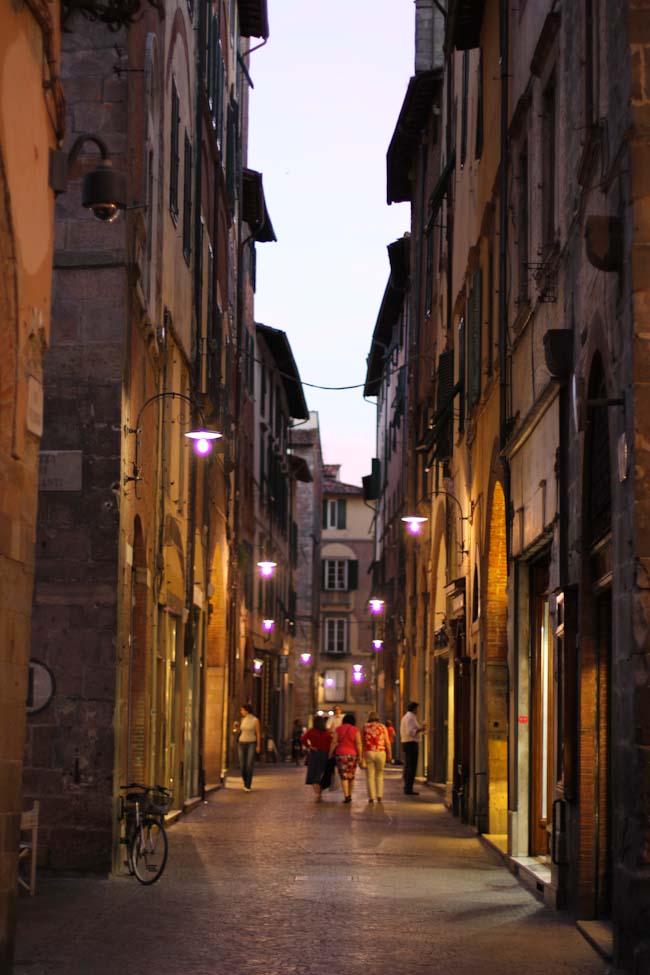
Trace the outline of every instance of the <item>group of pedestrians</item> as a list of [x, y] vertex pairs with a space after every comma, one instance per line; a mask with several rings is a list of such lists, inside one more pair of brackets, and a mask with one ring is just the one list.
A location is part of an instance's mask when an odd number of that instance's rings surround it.
[[[342, 714], [342, 709], [337, 705], [327, 721], [320, 714], [314, 718], [313, 726], [300, 734], [300, 746], [307, 749], [307, 763], [306, 784], [313, 787], [316, 802], [321, 802], [323, 793], [333, 785], [335, 768], [340, 778], [345, 803], [351, 803], [357, 768], [365, 768], [368, 804], [381, 803], [383, 799], [384, 771], [386, 763], [393, 761], [393, 745], [395, 730], [391, 722], [381, 723], [377, 711], [371, 711], [362, 729], [357, 728], [355, 713]], [[241, 720], [235, 723], [232, 731], [238, 735], [239, 762], [245, 791], [251, 791], [255, 754], [261, 751], [261, 727], [251, 705], [247, 704], [240, 708]], [[419, 795], [413, 788], [417, 769], [420, 735], [426, 731], [426, 723], [420, 724], [417, 718], [418, 702], [410, 702], [400, 724], [400, 736], [404, 757], [403, 782], [405, 795]]]

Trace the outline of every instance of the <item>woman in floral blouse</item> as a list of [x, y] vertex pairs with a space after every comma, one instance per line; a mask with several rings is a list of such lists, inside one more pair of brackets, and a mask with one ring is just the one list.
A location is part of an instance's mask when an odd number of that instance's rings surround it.
[[371, 711], [368, 716], [368, 722], [364, 725], [362, 734], [364, 755], [367, 767], [366, 779], [369, 803], [382, 802], [383, 796], [384, 772], [385, 763], [392, 760], [391, 740], [386, 727], [380, 722], [377, 712]]

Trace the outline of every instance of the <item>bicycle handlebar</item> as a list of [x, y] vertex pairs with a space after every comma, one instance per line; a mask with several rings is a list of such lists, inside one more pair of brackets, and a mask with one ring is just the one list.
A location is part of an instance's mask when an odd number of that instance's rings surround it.
[[120, 790], [137, 789], [141, 790], [144, 792], [149, 792], [158, 791], [169, 795], [173, 794], [167, 788], [159, 785], [148, 786], [138, 783], [132, 783], [124, 785], [120, 785]]

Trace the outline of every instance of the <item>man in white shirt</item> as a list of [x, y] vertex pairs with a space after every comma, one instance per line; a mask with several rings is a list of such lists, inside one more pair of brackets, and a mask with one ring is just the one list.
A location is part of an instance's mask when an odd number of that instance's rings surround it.
[[342, 710], [340, 705], [334, 705], [334, 713], [327, 719], [326, 726], [326, 730], [332, 732], [342, 724], [343, 718]]
[[416, 713], [419, 706], [418, 702], [410, 702], [400, 724], [400, 738], [404, 755], [404, 768], [403, 772], [404, 784], [404, 795], [419, 795], [413, 788], [417, 768], [419, 748], [418, 736], [426, 731], [426, 723], [421, 724], [417, 721]]

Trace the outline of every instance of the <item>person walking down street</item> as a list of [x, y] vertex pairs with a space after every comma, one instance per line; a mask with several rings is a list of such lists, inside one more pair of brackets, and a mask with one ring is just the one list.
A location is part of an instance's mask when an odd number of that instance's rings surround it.
[[304, 727], [300, 719], [296, 718], [293, 723], [291, 739], [291, 754], [296, 766], [299, 765], [303, 754], [302, 737], [306, 729]]
[[417, 767], [419, 749], [418, 736], [426, 731], [426, 723], [420, 724], [417, 719], [416, 714], [419, 706], [418, 702], [410, 702], [405, 713], [400, 722], [400, 735], [404, 757], [404, 768], [403, 772], [404, 788], [404, 795], [418, 795], [419, 793], [413, 789]]
[[328, 717], [326, 724], [326, 729], [331, 732], [340, 726], [343, 721], [343, 713], [340, 705], [334, 705], [333, 714]]
[[356, 719], [354, 713], [346, 713], [340, 726], [334, 730], [330, 747], [330, 757], [335, 755], [344, 794], [344, 803], [351, 802], [357, 764], [363, 764], [363, 746], [360, 733], [356, 726]]
[[325, 728], [325, 720], [323, 716], [316, 716], [312, 727], [302, 734], [301, 744], [308, 749], [308, 758], [306, 780], [306, 785], [312, 785], [315, 795], [315, 802], [321, 802], [324, 779], [329, 761], [329, 753], [332, 736]]
[[366, 780], [369, 803], [383, 802], [384, 768], [387, 760], [391, 762], [392, 756], [391, 741], [386, 727], [379, 720], [378, 712], [372, 711], [368, 714], [368, 719], [362, 730], [363, 755], [366, 763]]
[[396, 732], [395, 728], [391, 719], [386, 719], [385, 724], [389, 739], [391, 747], [392, 759], [390, 760], [394, 765], [395, 761], [395, 748], [394, 741], [396, 736]]
[[238, 751], [240, 768], [245, 791], [251, 792], [255, 757], [261, 753], [261, 729], [259, 720], [253, 713], [252, 705], [246, 704], [240, 707], [240, 721], [234, 723], [233, 732], [238, 734]]

